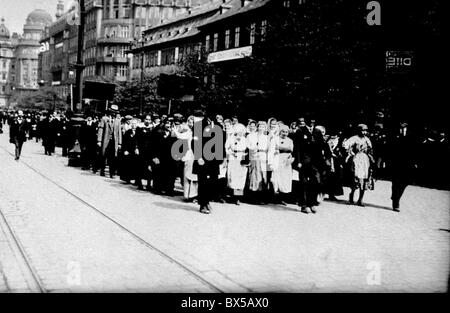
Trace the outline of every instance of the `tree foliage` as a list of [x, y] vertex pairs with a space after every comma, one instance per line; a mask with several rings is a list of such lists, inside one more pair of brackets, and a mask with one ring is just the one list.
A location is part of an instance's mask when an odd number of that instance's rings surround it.
[[161, 99], [157, 94], [157, 77], [151, 76], [145, 76], [143, 81], [135, 79], [118, 84], [116, 90], [113, 104], [118, 105], [120, 109], [126, 112], [135, 113], [139, 112], [141, 92], [142, 92], [144, 113], [147, 112], [158, 112]]
[[42, 110], [54, 110], [52, 109], [61, 110], [65, 110], [67, 106], [65, 99], [60, 98], [56, 92], [50, 87], [42, 87], [36, 91], [29, 91], [21, 93], [17, 93], [11, 100], [17, 102], [17, 109], [31, 110], [35, 109]]

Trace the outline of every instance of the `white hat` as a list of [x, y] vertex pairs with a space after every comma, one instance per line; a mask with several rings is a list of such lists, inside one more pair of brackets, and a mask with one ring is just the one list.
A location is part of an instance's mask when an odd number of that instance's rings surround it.
[[236, 133], [244, 133], [248, 130], [247, 129], [243, 124], [239, 123], [237, 123], [237, 124], [233, 126], [233, 132]]

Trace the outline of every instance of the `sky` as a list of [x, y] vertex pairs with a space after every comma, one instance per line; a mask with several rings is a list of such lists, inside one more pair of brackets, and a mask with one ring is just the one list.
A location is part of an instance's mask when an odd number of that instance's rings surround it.
[[[5, 23], [6, 27], [10, 30], [11, 36], [14, 31], [20, 34], [24, 33], [23, 32], [23, 26], [29, 13], [36, 9], [42, 9], [48, 12], [52, 17], [54, 22], [55, 19], [56, 7], [58, 0], [0, 0], [0, 18], [3, 17], [5, 18]], [[65, 9], [68, 9], [70, 3], [72, 3], [72, 0], [64, 0], [65, 5]]]

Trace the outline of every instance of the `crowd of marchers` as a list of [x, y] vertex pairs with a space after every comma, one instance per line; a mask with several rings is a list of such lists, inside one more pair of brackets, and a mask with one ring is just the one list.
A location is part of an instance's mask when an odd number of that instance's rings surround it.
[[[16, 161], [20, 158], [23, 143], [31, 139], [42, 142], [44, 153], [50, 156], [55, 152], [55, 147], [61, 147], [63, 156], [68, 156], [70, 151], [78, 144], [83, 169], [114, 178], [117, 174], [124, 183], [133, 184], [140, 190], [145, 189], [157, 194], [174, 195], [176, 178], [180, 179], [185, 201], [199, 202], [201, 213], [211, 213], [210, 201], [233, 203], [239, 205], [242, 201], [254, 204], [277, 204], [296, 203], [302, 213], [316, 213], [321, 200], [346, 201], [352, 205], [364, 206], [364, 193], [375, 189], [376, 179], [389, 179], [392, 183], [392, 210], [399, 211], [402, 194], [408, 185], [419, 182], [436, 188], [448, 188], [449, 150], [447, 133], [424, 130], [420, 133], [413, 129], [404, 121], [399, 121], [388, 128], [379, 125], [370, 129], [366, 124], [348, 125], [340, 130], [327, 131], [326, 127], [313, 119], [299, 118], [288, 123], [277, 119], [240, 121], [238, 117], [225, 118], [221, 115], [209, 116], [199, 111], [186, 118], [180, 114], [166, 115], [149, 114], [140, 118], [128, 115], [123, 117], [116, 106], [111, 106], [102, 116], [86, 114], [78, 127], [74, 127], [69, 118], [58, 112], [25, 112], [20, 111], [0, 112], [0, 123], [10, 125], [10, 142], [16, 146]], [[224, 153], [215, 153], [212, 160], [196, 153], [195, 146], [201, 136], [209, 137], [208, 132], [217, 135], [213, 149]], [[349, 199], [337, 199], [344, 194], [344, 188], [350, 188]], [[202, 130], [199, 134], [195, 132], [196, 125]], [[203, 140], [202, 149], [208, 144], [208, 140]]]

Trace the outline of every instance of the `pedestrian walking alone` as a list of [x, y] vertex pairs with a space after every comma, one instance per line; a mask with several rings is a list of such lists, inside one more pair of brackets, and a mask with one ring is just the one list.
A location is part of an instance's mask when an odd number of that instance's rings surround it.
[[21, 155], [23, 144], [29, 137], [29, 133], [28, 125], [25, 120], [22, 111], [18, 111], [18, 115], [16, 119], [10, 124], [10, 143], [13, 143], [15, 146], [15, 161], [19, 160]]
[[364, 204], [362, 203], [365, 191], [374, 189], [374, 181], [372, 176], [374, 161], [372, 154], [372, 144], [370, 140], [367, 136], [368, 127], [364, 124], [360, 124], [358, 127], [358, 134], [348, 139], [345, 143], [348, 153], [347, 162], [350, 162], [353, 179], [349, 199], [350, 204], [354, 204], [354, 195], [356, 190], [359, 189], [359, 198], [357, 202], [357, 206], [364, 206]]
[[391, 198], [393, 211], [400, 212], [400, 200], [406, 188], [412, 181], [413, 175], [416, 171], [417, 165], [416, 153], [417, 145], [414, 136], [410, 134], [407, 122], [402, 122], [396, 132], [392, 136], [389, 146], [389, 161], [388, 159], [389, 172], [391, 176], [392, 188], [392, 193]]

